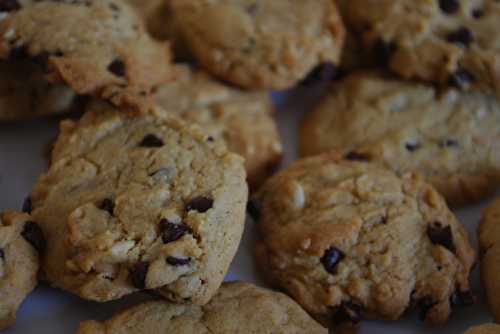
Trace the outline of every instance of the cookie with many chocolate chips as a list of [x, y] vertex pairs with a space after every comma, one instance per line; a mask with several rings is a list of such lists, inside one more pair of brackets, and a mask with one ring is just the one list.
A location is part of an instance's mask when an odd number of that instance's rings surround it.
[[186, 66], [179, 69], [180, 74], [175, 82], [165, 84], [160, 86], [155, 90], [154, 99], [163, 109], [170, 113], [175, 114], [192, 123], [198, 124], [214, 138], [223, 140], [230, 151], [237, 153], [244, 157], [248, 181], [251, 187], [255, 189], [273, 172], [282, 159], [282, 147], [280, 137], [273, 116], [274, 108], [267, 92], [245, 92], [225, 85], [216, 81], [201, 71], [191, 71]]
[[482, 220], [478, 229], [479, 239], [479, 243], [481, 250], [482, 257], [481, 262], [481, 274], [484, 287], [486, 291], [486, 295], [491, 309], [497, 322], [500, 322], [500, 240], [500, 199], [496, 199], [483, 213]]
[[41, 225], [47, 238], [47, 249], [42, 266], [46, 278], [52, 285], [91, 300], [102, 301], [113, 300], [141, 289], [156, 289], [166, 297], [177, 302], [206, 303], [219, 287], [239, 244], [243, 229], [248, 192], [242, 158], [227, 151], [222, 143], [213, 140], [198, 128], [187, 125], [179, 119], [153, 109], [141, 115], [133, 115], [96, 101], [79, 121], [64, 121], [61, 125], [61, 133], [54, 147], [49, 170], [40, 177], [31, 195], [32, 215]]
[[450, 85], [466, 89], [471, 88], [483, 90], [484, 92], [500, 94], [500, 76], [497, 65], [500, 59], [500, 50], [497, 29], [497, 21], [500, 16], [500, 2], [493, 0], [398, 0], [354, 0], [348, 2], [346, 20], [362, 37], [365, 47], [373, 51], [380, 64], [386, 65], [394, 71], [406, 78], [415, 78], [444, 85]]
[[28, 61], [38, 66], [44, 73], [45, 79], [50, 83], [66, 85], [80, 95], [94, 95], [111, 100], [116, 104], [137, 107], [147, 101], [146, 96], [153, 85], [168, 79], [171, 74], [168, 44], [153, 41], [148, 35], [141, 21], [132, 8], [121, 0], [108, 0], [36, 1], [30, 0], [21, 2], [13, 1], [16, 5], [1, 9], [0, 32], [0, 58], [9, 63], [23, 61]]
[[324, 63], [337, 63], [340, 57], [344, 36], [344, 29], [335, 4], [332, 0], [305, 1], [301, 0], [239, 0], [235, 1], [221, 0], [214, 1], [198, 0], [172, 0], [171, 6], [180, 30], [193, 54], [208, 71], [223, 79], [243, 87], [253, 89], [288, 89], [301, 80], [318, 65]]
[[258, 226], [261, 238], [256, 249], [257, 264], [271, 283], [284, 289], [310, 313], [326, 324], [333, 325], [357, 324], [362, 318], [396, 320], [409, 308], [416, 307], [422, 320], [430, 324], [441, 324], [447, 321], [454, 305], [473, 302], [469, 292], [469, 275], [476, 256], [464, 229], [436, 191], [413, 173], [402, 177], [376, 164], [359, 161], [359, 156], [340, 157], [332, 153], [300, 160], [268, 180], [253, 199], [260, 204], [260, 220]]
[[476, 201], [491, 193], [500, 185], [500, 104], [494, 96], [488, 96], [478, 92], [462, 93], [453, 89], [443, 91], [421, 84], [399, 80], [383, 73], [369, 72], [358, 72], [333, 85], [331, 90], [319, 105], [305, 116], [301, 126], [300, 139], [300, 152], [305, 156], [333, 150], [359, 153], [369, 160], [382, 163], [399, 173], [415, 170], [420, 173], [442, 193], [450, 205], [457, 206]]
[[32, 221], [29, 215], [9, 210], [0, 213], [0, 330], [4, 330], [14, 324], [16, 317], [16, 313], [21, 304], [30, 292], [34, 289], [37, 284], [37, 277], [39, 266], [39, 252], [43, 252], [45, 245], [45, 240], [40, 228], [36, 223]]
[[153, 301], [144, 303], [128, 309], [120, 313], [109, 320], [103, 322], [93, 321], [85, 321], [80, 324], [77, 334], [147, 334], [151, 333], [202, 334], [291, 334], [326, 334], [327, 330], [322, 327], [317, 323], [291, 299], [285, 295], [242, 282], [233, 282], [231, 283], [224, 283], [212, 300], [205, 306], [171, 304], [165, 301]]

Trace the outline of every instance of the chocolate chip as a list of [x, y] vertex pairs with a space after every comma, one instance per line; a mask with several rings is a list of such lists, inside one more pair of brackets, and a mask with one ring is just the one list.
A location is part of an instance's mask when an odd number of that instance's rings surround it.
[[20, 60], [28, 58], [29, 56], [28, 48], [24, 45], [19, 45], [21, 46], [14, 47], [10, 50], [9, 55], [9, 59]]
[[455, 252], [455, 248], [453, 238], [452, 230], [450, 225], [443, 226], [439, 223], [435, 223], [427, 226], [427, 234], [433, 244], [441, 245], [446, 248], [452, 252]]
[[249, 15], [254, 16], [256, 15], [258, 9], [258, 5], [256, 3], [252, 3], [254, 4], [251, 4], [247, 6], [246, 5], [246, 10]]
[[421, 148], [421, 145], [419, 143], [415, 142], [413, 143], [409, 142], [405, 144], [405, 148], [410, 152], [413, 152]]
[[472, 11], [472, 15], [475, 19], [479, 19], [483, 17], [484, 15], [484, 11], [481, 9], [475, 9]]
[[149, 267], [149, 263], [147, 262], [138, 262], [131, 268], [129, 268], [129, 273], [131, 281], [134, 287], [138, 289], [144, 289], [145, 287], [145, 283], [147, 274]]
[[113, 201], [111, 199], [107, 198], [100, 203], [99, 209], [106, 211], [112, 216], [114, 215], [114, 211], [115, 205]]
[[3, 260], [5, 260], [5, 255], [4, 250], [0, 248], [0, 258]]
[[450, 75], [449, 80], [449, 84], [458, 88], [464, 88], [468, 86], [469, 84], [475, 80], [474, 76], [469, 72], [464, 69], [460, 68]]
[[168, 264], [172, 265], [173, 266], [182, 266], [190, 264], [191, 258], [180, 258], [169, 256], [166, 260]]
[[458, 147], [459, 145], [458, 141], [451, 139], [445, 139], [440, 142], [439, 145], [441, 148], [452, 147]]
[[370, 157], [368, 154], [360, 153], [353, 151], [351, 151], [344, 156], [344, 159], [354, 161], [370, 161]]
[[471, 306], [475, 304], [475, 299], [473, 294], [469, 291], [465, 291], [463, 292], [458, 290], [454, 292], [450, 298], [450, 302], [452, 306], [457, 306], [464, 307]]
[[32, 210], [32, 201], [30, 197], [27, 197], [24, 201], [22, 208], [22, 211], [25, 213], [31, 214]]
[[202, 196], [199, 196], [192, 199], [187, 203], [186, 207], [186, 211], [193, 211], [193, 210], [197, 211], [201, 213], [205, 213], [206, 212], [213, 207], [213, 199]]
[[442, 11], [447, 14], [453, 14], [457, 12], [459, 10], [460, 6], [459, 0], [439, 0], [439, 6]]
[[178, 240], [184, 236], [184, 235], [192, 232], [189, 226], [183, 223], [175, 224], [171, 222], [166, 219], [161, 219], [160, 224], [160, 231], [162, 238], [163, 243], [166, 244]]
[[418, 316], [421, 321], [425, 321], [426, 318], [428, 313], [432, 307], [433, 307], [437, 304], [432, 297], [424, 297], [418, 301], [417, 306], [419, 311], [418, 312]]
[[469, 46], [474, 40], [474, 36], [471, 30], [465, 27], [461, 27], [456, 31], [449, 34], [448, 33], [447, 40], [448, 42], [457, 44], [464, 47], [469, 47]]
[[7, 12], [15, 10], [19, 10], [21, 7], [17, 0], [0, 0], [0, 11], [3, 12]]
[[156, 136], [152, 134], [149, 134], [145, 136], [139, 145], [139, 146], [144, 147], [152, 148], [155, 147], [161, 147], [165, 144], [164, 143], [161, 139]]
[[44, 237], [43, 232], [38, 224], [32, 221], [27, 221], [24, 226], [23, 230], [21, 233], [25, 240], [31, 244], [37, 251], [42, 252], [46, 249], [46, 241]]
[[374, 44], [373, 48], [373, 52], [374, 51], [377, 63], [381, 65], [387, 65], [389, 62], [393, 54], [396, 50], [396, 44], [393, 42], [388, 42], [381, 39], [380, 39]]
[[124, 77], [126, 73], [126, 68], [124, 62], [120, 59], [116, 59], [108, 66], [108, 70], [115, 75], [119, 77]]
[[255, 222], [259, 221], [261, 216], [261, 204], [255, 200], [249, 200], [247, 204], [247, 211], [248, 213]]
[[357, 324], [362, 320], [361, 315], [361, 307], [351, 302], [343, 302], [340, 306], [334, 308], [333, 310], [332, 321], [336, 324], [350, 323]]
[[336, 274], [336, 267], [340, 261], [341, 261], [345, 258], [345, 254], [340, 250], [334, 247], [332, 247], [325, 251], [325, 252], [323, 256], [320, 260], [324, 267], [326, 271], [332, 274]]
[[322, 64], [315, 67], [307, 76], [307, 77], [300, 82], [300, 86], [309, 86], [316, 83], [325, 82], [332, 80], [336, 76], [337, 69], [336, 65], [330, 62]]

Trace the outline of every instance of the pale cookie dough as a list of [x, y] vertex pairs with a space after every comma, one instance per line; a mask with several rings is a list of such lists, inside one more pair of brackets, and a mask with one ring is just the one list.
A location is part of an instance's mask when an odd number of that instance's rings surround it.
[[226, 151], [224, 145], [212, 139], [197, 127], [187, 125], [179, 119], [153, 109], [142, 115], [135, 116], [106, 104], [95, 102], [80, 121], [64, 121], [61, 125], [61, 133], [54, 147], [49, 170], [40, 177], [31, 194], [32, 214], [42, 227], [47, 238], [47, 249], [42, 266], [46, 278], [52, 285], [91, 300], [102, 301], [114, 300], [141, 289], [155, 289], [172, 301], [204, 304], [212, 297], [221, 283], [239, 244], [243, 229], [248, 192], [242, 158]]
[[34, 289], [37, 284], [37, 277], [39, 266], [39, 252], [43, 252], [45, 246], [45, 242], [41, 230], [36, 223], [34, 223], [29, 215], [8, 210], [0, 213], [0, 330], [4, 330], [11, 326], [15, 323], [17, 310], [30, 292]]
[[260, 235], [256, 251], [257, 263], [269, 282], [284, 289], [310, 313], [327, 325], [357, 324], [362, 318], [392, 320], [399, 319], [407, 309], [417, 308], [421, 319], [430, 324], [443, 324], [448, 320], [453, 306], [474, 303], [469, 290], [469, 275], [475, 260], [475, 253], [470, 244], [465, 230], [448, 208], [441, 196], [418, 176], [410, 173], [402, 177], [376, 164], [360, 162], [355, 155], [340, 157], [335, 154], [325, 154], [298, 161], [266, 182], [254, 198], [260, 209], [260, 220], [258, 224]]
[[332, 0], [317, 0], [313, 1], [295, 0], [218, 0], [214, 1], [202, 0], [171, 0], [171, 6], [179, 28], [193, 54], [208, 71], [221, 78], [242, 87], [253, 89], [283, 89], [292, 87], [317, 66], [323, 63], [339, 63], [344, 36], [344, 29], [335, 4]]
[[76, 334], [165, 334], [169, 333], [182, 334], [314, 334], [327, 334], [327, 330], [322, 327], [317, 323], [291, 299], [285, 295], [242, 282], [224, 283], [210, 303], [204, 306], [171, 304], [165, 301], [152, 301], [141, 304], [124, 311], [104, 322], [92, 321], [82, 322]]
[[301, 126], [300, 137], [300, 150], [303, 157], [331, 150], [337, 150], [345, 153], [354, 151], [369, 160], [382, 163], [398, 173], [415, 170], [420, 173], [442, 193], [450, 205], [457, 206], [477, 201], [494, 191], [500, 184], [500, 108], [500, 104], [495, 97], [477, 93], [461, 93], [454, 89], [442, 91], [421, 84], [399, 80], [381, 73], [357, 72], [340, 81], [333, 84], [331, 90], [315, 109], [306, 115]]

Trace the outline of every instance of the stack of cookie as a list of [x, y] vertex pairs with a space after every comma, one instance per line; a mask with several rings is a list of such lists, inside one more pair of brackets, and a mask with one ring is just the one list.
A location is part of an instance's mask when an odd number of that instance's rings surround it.
[[[104, 322], [84, 321], [76, 332], [81, 334], [106, 333], [323, 333], [353, 330], [362, 319], [397, 320], [413, 308], [428, 325], [446, 324], [454, 308], [475, 303], [468, 279], [477, 257], [464, 228], [449, 208], [468, 205], [493, 194], [500, 185], [500, 50], [494, 36], [500, 4], [493, 0], [145, 0], [0, 0], [0, 113], [0, 121], [15, 121], [72, 112], [79, 116], [60, 122], [60, 133], [52, 148], [49, 169], [39, 177], [23, 207], [23, 213], [7, 210], [0, 217], [0, 330], [13, 324], [18, 307], [36, 285], [38, 276], [55, 287], [90, 301], [106, 302], [123, 298], [135, 292], [150, 291], [158, 298], [131, 308]], [[293, 88], [312, 73], [333, 67], [331, 88], [300, 123], [300, 159], [272, 177], [284, 154], [267, 91]], [[486, 211], [479, 230], [484, 284], [495, 319], [500, 322], [500, 201]], [[287, 295], [242, 282], [222, 283], [243, 236], [246, 207], [260, 233], [255, 252], [256, 262], [267, 282]], [[473, 329], [469, 333], [500, 333], [497, 325], [489, 324]]]

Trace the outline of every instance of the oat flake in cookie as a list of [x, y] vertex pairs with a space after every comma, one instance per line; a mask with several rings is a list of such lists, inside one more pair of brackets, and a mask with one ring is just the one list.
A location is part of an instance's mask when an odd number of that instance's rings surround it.
[[257, 264], [271, 283], [284, 289], [308, 311], [324, 323], [331, 325], [342, 325], [359, 322], [362, 318], [396, 320], [408, 309], [417, 308], [420, 319], [430, 324], [444, 324], [448, 319], [454, 305], [468, 304], [474, 300], [469, 292], [469, 274], [476, 257], [465, 231], [437, 192], [413, 173], [401, 177], [378, 165], [359, 161], [361, 156], [340, 157], [334, 154], [326, 154], [298, 161], [266, 182], [254, 199], [260, 204], [260, 220], [258, 224], [261, 239], [256, 248]]
[[450, 205], [457, 206], [477, 201], [497, 189], [500, 183], [500, 104], [495, 97], [476, 92], [462, 93], [454, 89], [440, 91], [425, 85], [396, 79], [383, 73], [369, 72], [358, 72], [333, 85], [330, 91], [314, 110], [308, 113], [302, 121], [300, 136], [300, 150], [302, 155], [312, 155], [331, 150], [361, 154], [371, 161], [382, 163], [398, 173], [415, 170], [422, 174], [446, 199]]
[[198, 59], [206, 70], [223, 79], [240, 86], [252, 89], [283, 89], [291, 87], [301, 80], [318, 65], [325, 63], [337, 63], [340, 57], [344, 36], [344, 29], [334, 1], [330, 0], [317, 0], [313, 1], [301, 0], [218, 0], [214, 1], [200, 0], [172, 0], [171, 5], [178, 26], [194, 56]]
[[441, 84], [454, 86], [466, 89], [470, 88], [479, 89], [486, 92], [500, 94], [500, 72], [497, 67], [500, 57], [500, 38], [497, 32], [500, 13], [500, 2], [493, 0], [397, 0], [351, 0], [347, 5], [347, 24], [358, 32], [364, 40], [365, 47], [373, 51], [380, 64], [389, 66], [392, 70], [406, 78], [414, 78]]
[[171, 304], [165, 301], [152, 301], [141, 304], [123, 311], [109, 320], [103, 322], [93, 321], [85, 321], [80, 324], [77, 334], [139, 334], [162, 333], [191, 334], [327, 334], [327, 330], [322, 327], [317, 323], [291, 299], [285, 295], [242, 282], [233, 282], [231, 283], [224, 283], [212, 300], [205, 306]]
[[141, 289], [156, 289], [170, 300], [203, 304], [210, 299], [220, 285], [238, 246], [243, 230], [247, 192], [243, 162], [239, 156], [228, 152], [218, 141], [213, 141], [196, 127], [192, 127], [174, 117], [152, 110], [142, 116], [134, 116], [103, 103], [94, 102], [80, 121], [66, 121], [61, 123], [61, 133], [55, 145], [49, 170], [40, 177], [31, 195], [32, 215], [41, 225], [47, 238], [47, 248], [42, 268], [47, 279], [51, 284], [90, 300], [103, 301], [112, 300]]
[[99, 96], [111, 100], [116, 104], [136, 106], [143, 103], [152, 86], [157, 83], [168, 79], [171, 74], [168, 45], [153, 41], [147, 34], [141, 20], [130, 7], [121, 0], [28, 1], [1, 2], [10, 4], [0, 7], [0, 59], [15, 63], [28, 62], [35, 64], [45, 73], [45, 79], [50, 83], [67, 85], [78, 94]]
[[41, 230], [28, 214], [19, 213], [14, 211], [9, 210], [0, 213], [0, 330], [4, 330], [13, 325], [16, 319], [16, 313], [21, 304], [30, 292], [34, 289], [37, 284], [37, 277], [39, 266], [39, 253], [44, 251], [45, 241]]

